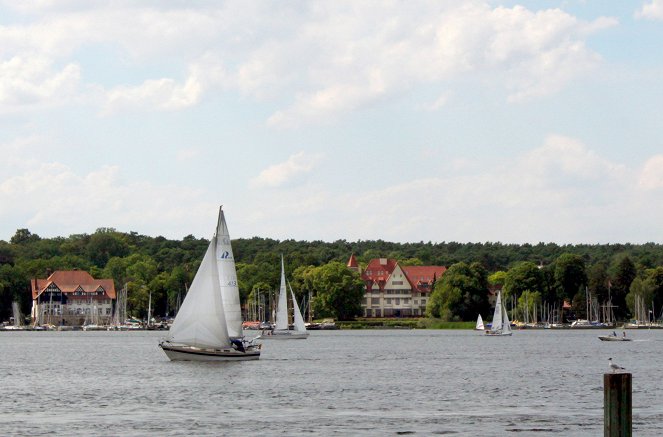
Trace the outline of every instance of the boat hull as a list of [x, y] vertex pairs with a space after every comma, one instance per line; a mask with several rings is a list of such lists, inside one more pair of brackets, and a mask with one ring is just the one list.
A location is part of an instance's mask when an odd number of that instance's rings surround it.
[[599, 336], [598, 338], [602, 341], [632, 341], [632, 339], [628, 338], [612, 336]]
[[189, 346], [179, 345], [172, 345], [163, 343], [159, 345], [171, 361], [238, 361], [257, 360], [260, 356], [260, 348], [257, 346], [250, 346], [245, 352], [241, 352], [234, 349], [206, 349]]
[[290, 331], [281, 332], [275, 331], [276, 332], [264, 334], [257, 337], [257, 339], [264, 340], [287, 340], [300, 339], [304, 339], [308, 338], [309, 334], [308, 332], [304, 332]]
[[494, 332], [486, 331], [485, 335], [488, 336], [512, 336], [512, 332], [505, 333], [499, 332]]

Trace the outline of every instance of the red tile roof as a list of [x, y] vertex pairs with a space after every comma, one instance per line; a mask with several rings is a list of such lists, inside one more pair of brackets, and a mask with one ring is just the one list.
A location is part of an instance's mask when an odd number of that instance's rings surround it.
[[[401, 266], [404, 273], [413, 290], [419, 292], [430, 292], [434, 281], [438, 280], [443, 275], [447, 268], [443, 266], [409, 266], [405, 267]], [[371, 260], [366, 268], [362, 273], [362, 278], [365, 282], [369, 291], [375, 283], [382, 290], [385, 284], [398, 264], [395, 259], [377, 258]]]
[[358, 268], [358, 263], [356, 259], [354, 254], [352, 254], [347, 264], [347, 267], [352, 268]]
[[443, 266], [404, 266], [402, 269], [409, 281], [415, 291], [424, 292], [428, 292], [432, 291], [433, 283], [439, 279], [443, 275], [447, 268]]
[[94, 279], [88, 272], [77, 270], [70, 271], [56, 271], [50, 275], [47, 279], [34, 279], [31, 281], [32, 291], [32, 298], [35, 299], [51, 284], [55, 284], [63, 293], [72, 293], [80, 288], [86, 292], [93, 292], [102, 287], [109, 299], [116, 299], [116, 293], [113, 279]]

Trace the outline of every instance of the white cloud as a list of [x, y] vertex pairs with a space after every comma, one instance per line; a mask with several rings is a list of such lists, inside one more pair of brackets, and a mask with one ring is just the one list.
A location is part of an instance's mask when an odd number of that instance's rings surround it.
[[34, 105], [55, 104], [62, 100], [66, 101], [75, 94], [80, 78], [80, 72], [78, 66], [71, 64], [65, 66], [59, 71], [55, 70], [48, 60], [43, 58], [22, 58], [16, 56], [4, 62], [0, 61], [0, 112], [14, 112]]
[[659, 203], [660, 192], [648, 188], [663, 188], [663, 155], [652, 157], [642, 170], [609, 160], [577, 139], [558, 135], [550, 135], [541, 145], [521, 154], [487, 162], [474, 160], [472, 165], [459, 165], [452, 155], [441, 158], [437, 176], [420, 177], [396, 185], [386, 182], [383, 188], [368, 191], [359, 189], [344, 193], [334, 193], [326, 187], [307, 184], [279, 193], [278, 200], [268, 194], [254, 199], [261, 206], [251, 210], [269, 211], [269, 219], [257, 214], [246, 219], [258, 223], [264, 234], [280, 238], [326, 239], [331, 240], [342, 238], [350, 240], [383, 239], [387, 241], [459, 241], [470, 242], [491, 241], [536, 243], [540, 241], [563, 243], [638, 242], [663, 240], [663, 230], [654, 223], [663, 221], [663, 207]]
[[646, 190], [654, 190], [663, 188], [663, 155], [657, 155], [650, 158], [644, 165], [639, 177], [639, 186]]
[[[236, 89], [255, 99], [274, 99], [277, 107], [268, 120], [268, 125], [288, 127], [322, 122], [400, 94], [420, 85], [443, 83], [450, 84], [474, 73], [482, 84], [506, 89], [512, 102], [553, 94], [598, 65], [600, 56], [585, 46], [587, 35], [617, 24], [614, 19], [600, 17], [588, 23], [558, 9], [535, 11], [522, 7], [492, 7], [486, 2], [349, 2], [314, 3], [307, 7], [283, 6], [280, 2], [255, 5], [233, 3], [184, 8], [178, 4], [155, 7], [127, 2], [91, 7], [84, 2], [59, 2], [42, 1], [25, 8], [6, 4], [34, 20], [0, 27], [0, 62], [36, 56], [48, 65], [64, 65], [62, 72], [67, 78], [76, 77], [72, 68], [79, 64], [86, 82], [81, 90], [98, 90], [102, 85], [87, 76], [81, 50], [100, 50], [115, 58], [126, 78], [109, 90], [107, 98], [100, 102], [106, 114], [126, 109], [179, 110], [198, 104], [205, 95], [218, 89]], [[38, 77], [25, 76], [23, 86], [6, 85], [14, 99], [45, 98], [41, 92], [20, 93], [59, 79], [56, 70]], [[170, 68], [190, 70], [186, 79], [158, 73], [167, 57]], [[204, 56], [216, 59], [213, 71], [197, 67]]]
[[104, 107], [103, 113], [108, 115], [121, 110], [132, 109], [153, 110], [177, 110], [189, 107], [197, 103], [201, 97], [202, 85], [194, 78], [190, 77], [184, 84], [179, 85], [174, 80], [165, 78], [157, 80], [149, 80], [138, 86], [134, 87], [121, 86], [107, 92], [107, 101]]
[[285, 162], [273, 165], [260, 172], [258, 176], [251, 181], [251, 187], [279, 187], [289, 182], [299, 176], [311, 172], [323, 157], [320, 155], [309, 155], [302, 151], [289, 157]]
[[41, 235], [64, 236], [72, 233], [93, 232], [98, 227], [113, 227], [125, 231], [140, 231], [159, 229], [166, 235], [182, 237], [180, 229], [186, 229], [195, 234], [208, 236], [210, 227], [209, 220], [218, 206], [206, 201], [203, 192], [176, 185], [156, 185], [142, 181], [128, 183], [123, 181], [118, 166], [105, 166], [83, 174], [78, 173], [66, 165], [56, 162], [50, 162], [23, 168], [18, 174], [0, 181], [0, 221], [6, 224], [16, 223], [16, 228], [26, 227]]
[[651, 0], [651, 3], [645, 3], [635, 14], [636, 18], [640, 18], [652, 20], [663, 20], [663, 0]]

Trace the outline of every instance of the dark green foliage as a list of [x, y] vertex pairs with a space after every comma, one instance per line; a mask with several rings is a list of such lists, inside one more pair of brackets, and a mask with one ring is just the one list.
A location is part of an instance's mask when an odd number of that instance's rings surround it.
[[[633, 281], [639, 274], [653, 289], [654, 306], [659, 316], [663, 302], [663, 244], [558, 245], [553, 243], [523, 244], [440, 242], [393, 243], [381, 240], [349, 242], [341, 239], [333, 242], [282, 240], [255, 237], [232, 240], [241, 296], [244, 301], [255, 288], [264, 293], [278, 289], [280, 272], [280, 255], [284, 255], [287, 275], [298, 298], [317, 292], [312, 273], [316, 268], [333, 263], [344, 266], [352, 252], [362, 264], [376, 257], [392, 257], [407, 265], [452, 265], [461, 262], [476, 273], [479, 266], [487, 273], [502, 271], [512, 280], [504, 290], [519, 296], [526, 290], [540, 293], [542, 301], [550, 304], [574, 297], [587, 284], [591, 293], [602, 303], [608, 299], [608, 283], [611, 282], [610, 294], [622, 317], [626, 316], [626, 296]], [[45, 278], [48, 272], [60, 269], [79, 269], [88, 271], [95, 277], [113, 278], [118, 289], [127, 283], [130, 290], [130, 312], [137, 315], [146, 313], [150, 287], [156, 314], [171, 312], [194, 276], [209, 241], [189, 235], [180, 240], [146, 236], [134, 232], [124, 233], [111, 228], [100, 228], [93, 235], [73, 234], [68, 237], [42, 238], [26, 229], [18, 229], [9, 242], [0, 242], [0, 320], [6, 320], [11, 310], [11, 300], [19, 298], [24, 313], [30, 313], [29, 282], [31, 278]], [[459, 313], [471, 320], [476, 318], [472, 308], [483, 303], [471, 302], [456, 307], [454, 317], [459, 317]], [[482, 286], [470, 281], [470, 288], [460, 293], [470, 300], [479, 295], [472, 291]], [[320, 311], [333, 311], [320, 303], [325, 299], [319, 299]], [[348, 312], [343, 310], [336, 315], [355, 313], [355, 308]]]
[[610, 289], [613, 305], [616, 305], [615, 314], [617, 318], [623, 318], [627, 315], [626, 296], [629, 293], [631, 284], [637, 275], [637, 271], [635, 265], [629, 256], [622, 256], [616, 260], [613, 266], [613, 278]]
[[488, 315], [489, 309], [487, 291], [488, 283], [486, 270], [478, 263], [468, 264], [461, 262], [451, 266], [437, 283], [427, 305], [427, 314], [432, 317], [440, 318], [446, 321], [466, 321], [476, 319], [478, 314]]

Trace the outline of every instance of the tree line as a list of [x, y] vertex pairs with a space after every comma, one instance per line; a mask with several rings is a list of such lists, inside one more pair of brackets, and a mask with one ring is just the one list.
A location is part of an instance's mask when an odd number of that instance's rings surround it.
[[[531, 293], [540, 293], [541, 303], [570, 299], [575, 303], [585, 284], [600, 300], [605, 297], [610, 283], [610, 292], [622, 318], [630, 315], [629, 303], [637, 294], [660, 309], [663, 257], [663, 245], [655, 244], [558, 245], [553, 243], [523, 244], [440, 242], [397, 243], [380, 240], [338, 241], [331, 242], [284, 240], [255, 237], [232, 240], [242, 302], [249, 302], [269, 291], [278, 289], [280, 278], [280, 256], [284, 256], [287, 276], [299, 298], [312, 294], [312, 307], [316, 317], [350, 318], [360, 313], [363, 285], [358, 275], [344, 267], [353, 252], [361, 265], [375, 258], [395, 258], [403, 265], [444, 265], [450, 268], [436, 285], [428, 310], [431, 316], [469, 320], [476, 317], [477, 305], [487, 305], [473, 292], [490, 284], [502, 281], [505, 293], [518, 299]], [[94, 278], [112, 278], [117, 289], [127, 286], [129, 312], [136, 317], [145, 317], [151, 292], [155, 314], [164, 316], [173, 313], [192, 280], [210, 240], [189, 235], [179, 240], [141, 235], [135, 232], [121, 232], [111, 228], [99, 228], [92, 234], [75, 234], [68, 237], [42, 238], [26, 229], [18, 229], [9, 242], [0, 240], [0, 320], [7, 320], [11, 313], [11, 302], [18, 301], [24, 313], [28, 313], [31, 305], [30, 279], [47, 277], [47, 271], [78, 269], [88, 271]]]
[[[489, 273], [479, 262], [453, 264], [436, 284], [427, 306], [428, 316], [454, 321], [459, 320], [469, 321], [481, 313], [484, 317], [490, 314], [490, 307], [485, 289], [490, 286], [502, 290], [503, 298], [512, 304], [513, 315], [522, 320], [526, 313], [531, 317], [538, 309], [539, 321], [549, 308], [562, 309], [565, 302], [571, 307], [565, 312], [559, 311], [566, 318], [607, 321], [624, 320], [638, 316], [641, 322], [663, 319], [663, 267], [644, 264], [637, 258], [637, 264], [627, 252], [615, 256], [608, 262], [603, 260], [589, 265], [584, 256], [570, 253], [564, 253], [548, 264], [536, 264], [530, 261], [518, 261], [513, 263], [510, 268]], [[639, 315], [637, 305], [642, 307]]]

